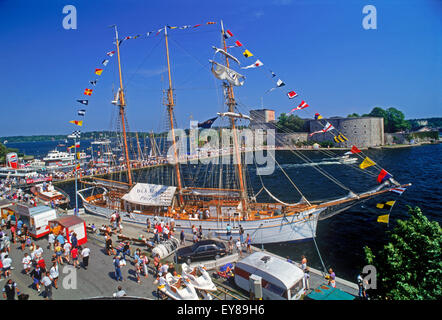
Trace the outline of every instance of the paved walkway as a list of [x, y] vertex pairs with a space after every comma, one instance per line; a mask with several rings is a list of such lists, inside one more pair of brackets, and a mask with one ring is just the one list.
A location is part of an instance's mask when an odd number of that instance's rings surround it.
[[[113, 257], [105, 255], [104, 246], [104, 236], [98, 232], [94, 234], [88, 233], [88, 241], [86, 245], [91, 251], [88, 269], [74, 269], [70, 266], [62, 265], [58, 267], [60, 275], [58, 284], [59, 290], [53, 289], [53, 300], [75, 300], [96, 297], [111, 297], [113, 293], [117, 291], [117, 286], [121, 285], [129, 296], [141, 297], [151, 299], [157, 299], [156, 292], [156, 287], [154, 283], [152, 263], [149, 267], [149, 274], [148, 278], [141, 277], [141, 284], [137, 284], [132, 258], [127, 260], [127, 265], [122, 268], [124, 282], [117, 282], [114, 278], [114, 268], [112, 264]], [[22, 259], [24, 255], [18, 244], [11, 244], [11, 250], [10, 255], [14, 269], [11, 277], [17, 284], [21, 292], [30, 295], [30, 299], [43, 299], [43, 295], [31, 287], [32, 281], [29, 275], [23, 273]], [[123, 227], [123, 235], [134, 238], [141, 236], [151, 239], [152, 235], [141, 225], [124, 222]], [[93, 223], [98, 228], [105, 224], [109, 224], [108, 220], [94, 215], [82, 214], [81, 216], [86, 222], [87, 227]], [[47, 248], [48, 243], [47, 236], [34, 242], [44, 249], [43, 255], [48, 268], [50, 268], [50, 263], [53, 252]], [[357, 286], [342, 279], [337, 278], [337, 287], [353, 295], [357, 295]], [[311, 272], [310, 288], [326, 283], [320, 271], [310, 268]], [[148, 252], [146, 245], [135, 244], [131, 245], [131, 251], [139, 248], [143, 251]], [[71, 288], [74, 284], [71, 280], [74, 273], [76, 277], [76, 288]], [[118, 243], [117, 238], [114, 234], [112, 238], [114, 246]], [[188, 235], [186, 246], [191, 244], [190, 235]], [[237, 255], [232, 255], [232, 263], [238, 259]], [[2, 279], [0, 285], [2, 289], [6, 281]], [[260, 249], [252, 246], [253, 251], [260, 251]], [[243, 256], [247, 255], [244, 249]], [[25, 252], [31, 253], [26, 248]], [[172, 256], [166, 260], [172, 260]]]

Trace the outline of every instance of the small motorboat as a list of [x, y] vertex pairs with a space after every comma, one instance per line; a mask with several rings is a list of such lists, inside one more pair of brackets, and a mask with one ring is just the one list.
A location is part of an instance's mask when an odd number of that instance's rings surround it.
[[344, 155], [340, 157], [338, 157], [338, 161], [343, 164], [350, 164], [355, 163], [359, 160], [356, 158], [349, 157], [349, 155]]
[[174, 276], [168, 272], [163, 279], [163, 281], [160, 280], [160, 286], [157, 288], [163, 293], [175, 300], [199, 300], [197, 293], [194, 286], [189, 282], [191, 281], [180, 276]]
[[203, 265], [199, 265], [192, 268], [184, 262], [182, 265], [182, 271], [183, 277], [188, 278], [193, 286], [198, 289], [205, 291], [216, 291], [217, 289], [212, 280], [209, 274], [206, 270]]
[[30, 190], [34, 196], [38, 198], [46, 204], [49, 205], [52, 203], [57, 206], [61, 206], [68, 205], [70, 201], [70, 197], [67, 193], [60, 189], [53, 186], [51, 182], [48, 184], [38, 184], [30, 188]]

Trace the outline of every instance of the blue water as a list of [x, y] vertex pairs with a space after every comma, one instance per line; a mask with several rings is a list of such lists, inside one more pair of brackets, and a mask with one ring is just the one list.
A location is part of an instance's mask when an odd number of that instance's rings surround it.
[[[344, 212], [318, 223], [316, 240], [326, 268], [332, 267], [338, 276], [354, 281], [361, 268], [365, 265], [363, 247], [367, 245], [375, 250], [381, 248], [386, 242], [386, 231], [393, 228], [397, 219], [407, 219], [407, 204], [413, 207], [419, 206], [430, 220], [442, 222], [442, 144], [396, 149], [369, 150], [364, 153], [391, 173], [401, 183], [413, 183], [401, 196], [391, 193], [386, 194], [358, 205]], [[277, 159], [283, 168], [310, 201], [346, 195], [347, 191], [326, 180], [311, 166], [307, 166], [289, 151], [277, 151]], [[361, 192], [377, 185], [376, 176], [369, 176], [351, 167], [326, 160], [323, 153], [316, 151], [303, 151], [312, 160], [323, 163], [321, 167], [355, 192]], [[313, 241], [301, 243], [266, 244], [265, 249], [295, 260], [300, 260], [301, 255], [306, 255], [312, 267], [323, 269]], [[276, 168], [275, 172], [270, 176], [264, 176], [263, 181], [267, 188], [277, 197], [286, 202], [296, 202], [300, 196], [286, 179], [280, 169]], [[43, 156], [60, 142], [47, 142], [31, 143], [9, 143], [8, 147], [19, 149], [27, 154]], [[377, 216], [388, 213], [375, 207], [376, 203], [390, 200], [398, 200], [391, 213], [389, 226], [376, 222]], [[255, 167], [251, 164], [249, 171], [253, 188], [257, 192], [261, 187], [261, 183], [254, 173]], [[70, 194], [72, 203], [74, 203], [74, 183], [65, 183], [60, 186]], [[134, 181], [145, 181], [147, 175], [140, 171]], [[269, 197], [261, 192], [258, 201], [270, 201]], [[183, 171], [194, 168], [184, 166]], [[90, 146], [82, 141], [82, 147]], [[336, 152], [336, 156], [344, 153]]]

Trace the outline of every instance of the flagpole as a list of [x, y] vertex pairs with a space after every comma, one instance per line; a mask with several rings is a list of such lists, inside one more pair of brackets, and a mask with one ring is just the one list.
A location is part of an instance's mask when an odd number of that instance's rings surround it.
[[78, 216], [78, 203], [77, 184], [77, 178], [78, 174], [77, 163], [78, 159], [77, 154], [77, 137], [75, 134], [74, 141], [74, 146], [75, 154], [74, 152], [75, 162], [75, 200], [75, 208], [74, 215]]
[[[237, 132], [235, 123], [235, 119], [231, 116], [231, 125], [233, 134], [234, 154], [237, 163], [236, 168], [238, 175], [239, 184], [241, 195], [240, 193], [242, 207], [240, 211], [245, 212], [248, 210], [247, 199], [247, 194], [246, 187], [244, 181], [242, 168], [241, 161], [241, 155], [238, 144]], [[229, 112], [234, 112], [234, 110], [236, 103], [234, 95], [233, 88], [230, 83], [227, 88], [228, 94], [228, 102]], [[227, 54], [227, 47], [224, 35], [225, 34], [224, 29], [223, 21], [221, 19], [221, 36], [223, 48]], [[226, 67], [229, 68], [229, 60], [226, 54]]]

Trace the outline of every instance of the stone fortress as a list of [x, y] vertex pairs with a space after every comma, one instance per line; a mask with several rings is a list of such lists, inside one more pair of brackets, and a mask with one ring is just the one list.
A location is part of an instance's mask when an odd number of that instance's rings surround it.
[[[348, 118], [340, 117], [333, 117], [329, 118], [324, 118], [320, 120], [304, 119], [307, 123], [308, 132], [276, 133], [276, 145], [292, 145], [298, 142], [312, 141], [319, 142], [333, 142], [336, 146], [350, 148], [353, 144], [363, 148], [368, 147], [377, 147], [383, 145], [385, 141], [384, 128], [384, 122], [383, 118], [377, 117], [352, 117]], [[275, 129], [276, 122], [275, 117], [275, 111], [270, 109], [250, 110], [250, 116], [252, 119], [249, 126], [252, 129]], [[309, 133], [323, 129], [324, 125], [327, 121], [333, 125], [336, 129], [346, 137], [349, 141], [339, 143], [334, 142], [333, 135], [329, 133], [324, 133], [316, 134], [309, 138]], [[335, 129], [333, 132], [334, 136], [338, 134]]]

